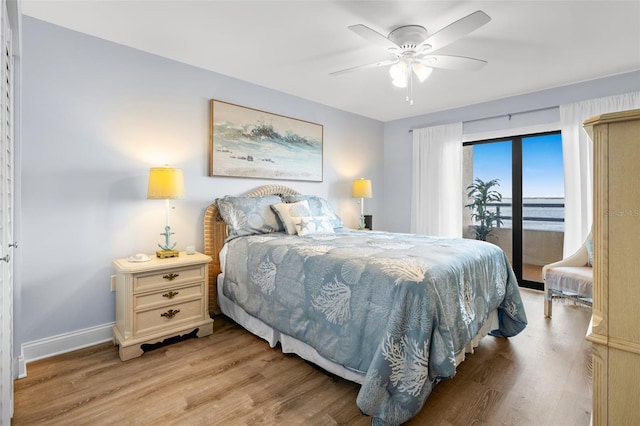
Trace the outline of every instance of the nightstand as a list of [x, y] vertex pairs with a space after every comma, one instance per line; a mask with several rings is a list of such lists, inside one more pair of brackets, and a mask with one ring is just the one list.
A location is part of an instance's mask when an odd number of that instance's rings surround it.
[[209, 256], [199, 253], [188, 255], [181, 251], [178, 257], [164, 259], [154, 258], [146, 262], [129, 262], [127, 258], [114, 260], [116, 299], [116, 322], [113, 328], [113, 343], [119, 346], [119, 355], [122, 361], [140, 356], [144, 353], [143, 345], [153, 345], [162, 342], [166, 339], [193, 333], [200, 337], [213, 334], [213, 322], [208, 313], [207, 265], [212, 260]]

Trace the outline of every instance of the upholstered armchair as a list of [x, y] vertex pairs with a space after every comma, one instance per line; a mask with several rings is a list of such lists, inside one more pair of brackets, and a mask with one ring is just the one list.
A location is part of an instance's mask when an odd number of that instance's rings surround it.
[[552, 316], [552, 308], [553, 296], [571, 299], [576, 302], [591, 306], [592, 302], [593, 282], [592, 233], [589, 233], [588, 237], [578, 251], [569, 257], [553, 263], [544, 266], [542, 272], [545, 290], [544, 315], [549, 318]]

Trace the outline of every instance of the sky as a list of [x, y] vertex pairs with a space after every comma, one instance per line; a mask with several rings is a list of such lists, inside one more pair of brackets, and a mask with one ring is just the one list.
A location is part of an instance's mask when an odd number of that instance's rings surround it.
[[[534, 197], [564, 197], [563, 168], [561, 138], [560, 134], [527, 137], [523, 138], [523, 197], [529, 198]], [[503, 141], [501, 142], [473, 145], [474, 177], [478, 177], [483, 180], [499, 179], [499, 185], [498, 191], [506, 198], [511, 198], [511, 141]]]

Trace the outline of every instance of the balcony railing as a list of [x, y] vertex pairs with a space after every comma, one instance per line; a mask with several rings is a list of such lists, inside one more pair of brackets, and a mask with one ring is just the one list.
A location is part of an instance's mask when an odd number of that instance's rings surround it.
[[[552, 222], [564, 223], [564, 217], [558, 218], [551, 217], [547, 216], [523, 216], [523, 221]], [[497, 218], [504, 220], [512, 220], [512, 216], [504, 215], [501, 214], [501, 207], [511, 207], [513, 203], [488, 203], [487, 206], [494, 207], [496, 208], [496, 214]], [[522, 204], [524, 208], [528, 207], [537, 208], [564, 208], [564, 203], [526, 203], [526, 202]], [[499, 228], [500, 226], [500, 221], [498, 221], [496, 226]]]

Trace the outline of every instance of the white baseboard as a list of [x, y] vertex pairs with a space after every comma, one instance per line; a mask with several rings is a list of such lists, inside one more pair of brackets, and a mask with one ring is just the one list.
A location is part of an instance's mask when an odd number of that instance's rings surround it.
[[21, 351], [21, 355], [18, 359], [18, 375], [20, 379], [27, 376], [26, 363], [38, 360], [94, 345], [112, 340], [112, 329], [114, 322], [93, 327], [46, 338], [22, 344]]

